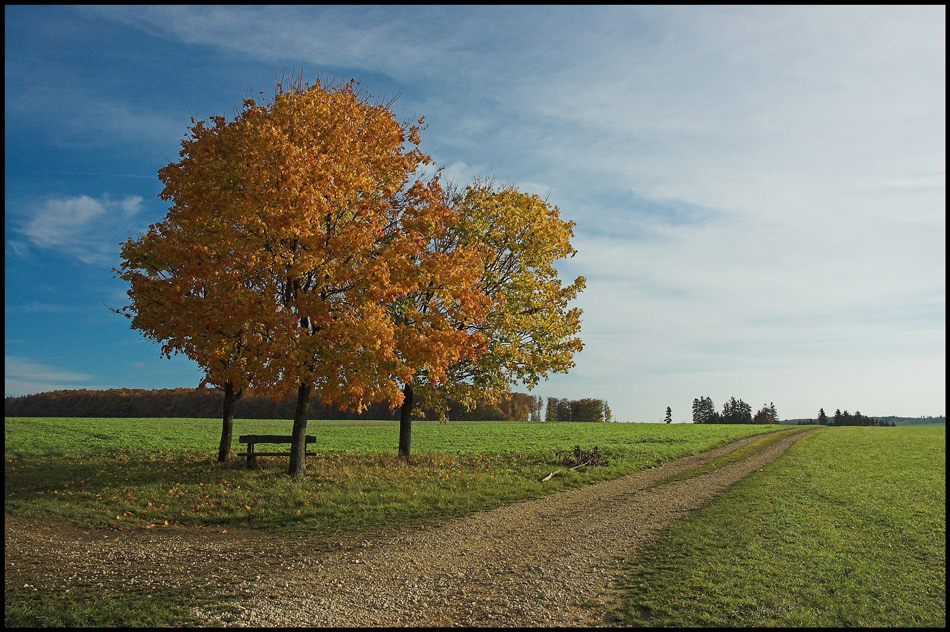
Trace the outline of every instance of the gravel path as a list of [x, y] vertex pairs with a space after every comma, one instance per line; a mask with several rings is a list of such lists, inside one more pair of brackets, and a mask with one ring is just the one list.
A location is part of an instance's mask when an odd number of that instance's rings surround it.
[[218, 594], [238, 612], [224, 618], [207, 611], [196, 611], [211, 625], [250, 626], [578, 626], [607, 624], [606, 613], [620, 604], [613, 582], [625, 564], [669, 522], [701, 506], [730, 485], [776, 458], [805, 433], [788, 435], [748, 458], [699, 477], [663, 483], [674, 474], [707, 462], [759, 438], [751, 437], [724, 447], [629, 476], [422, 527], [344, 537], [331, 544], [316, 544], [306, 535], [285, 536], [244, 530], [228, 533], [191, 530], [141, 530], [117, 533], [70, 531], [5, 516], [5, 585], [20, 587], [26, 583], [38, 590], [66, 590], [73, 585], [92, 585], [106, 593], [132, 590], [153, 591], [166, 587]]

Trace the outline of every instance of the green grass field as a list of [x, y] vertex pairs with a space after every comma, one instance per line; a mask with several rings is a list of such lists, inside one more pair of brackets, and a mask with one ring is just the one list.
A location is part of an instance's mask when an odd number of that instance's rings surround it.
[[828, 428], [800, 440], [780, 459], [733, 486], [714, 503], [669, 526], [655, 545], [639, 556], [626, 579], [626, 605], [617, 615], [618, 624], [655, 627], [944, 627], [946, 620], [946, 581], [945, 428], [867, 428]]
[[[167, 525], [303, 531], [325, 538], [335, 533], [438, 520], [627, 474], [763, 432], [795, 432], [805, 427], [640, 424], [414, 423], [413, 465], [397, 459], [398, 427], [394, 422], [310, 422], [307, 432], [319, 438], [302, 481], [286, 477], [287, 458], [261, 458], [262, 469], [248, 472], [238, 456], [222, 467], [215, 462], [220, 421], [187, 419], [13, 419], [5, 419], [5, 514], [67, 521], [84, 527], [122, 529], [163, 528]], [[652, 547], [640, 554], [625, 577], [625, 606], [613, 616], [619, 626], [942, 626], [945, 622], [945, 428], [849, 428], [824, 428], [794, 444], [782, 458], [735, 485], [707, 507], [671, 524]], [[68, 602], [37, 602], [35, 596], [15, 590], [5, 595], [6, 625], [161, 625], [191, 623], [183, 611], [154, 610], [154, 604], [130, 597], [107, 608], [94, 608], [78, 594]], [[568, 472], [541, 484], [542, 477], [559, 466], [556, 453], [576, 446], [596, 447], [611, 460], [607, 467]], [[236, 420], [234, 433], [289, 433], [289, 421]], [[686, 478], [726, 464], [775, 440], [774, 433], [711, 464], [682, 473]]]
[[[216, 464], [219, 421], [188, 419], [106, 419], [16, 418], [5, 420], [6, 511], [25, 516], [66, 518], [88, 526], [120, 528], [179, 524], [209, 526], [245, 525], [325, 534], [457, 515], [622, 475], [722, 445], [750, 435], [781, 430], [781, 426], [710, 426], [706, 425], [460, 422], [441, 425], [430, 421], [413, 424], [413, 465], [407, 465], [396, 457], [399, 426], [394, 422], [310, 422], [307, 432], [317, 437], [304, 480], [294, 481], [283, 475], [288, 463], [287, 457], [260, 457], [261, 470], [247, 471], [240, 456], [223, 466]], [[610, 460], [609, 466], [569, 472], [543, 483], [539, 480], [559, 466], [556, 452], [577, 446], [589, 449], [596, 445]], [[239, 451], [236, 436], [247, 433], [290, 434], [289, 421], [236, 420], [234, 428], [235, 452]]]

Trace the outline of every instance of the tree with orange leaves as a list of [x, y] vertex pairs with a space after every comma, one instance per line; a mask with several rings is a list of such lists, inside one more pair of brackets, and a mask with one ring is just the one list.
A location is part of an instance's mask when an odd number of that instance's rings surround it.
[[[475, 247], [437, 258], [429, 246], [453, 219], [437, 181], [423, 182], [412, 177], [430, 159], [418, 149], [420, 124], [399, 123], [386, 103], [374, 103], [351, 82], [336, 86], [306, 85], [297, 78], [285, 86], [278, 82], [275, 96], [261, 105], [248, 98], [232, 123], [219, 116], [192, 124], [177, 161], [158, 171], [165, 186], [159, 197], [172, 203], [164, 220], [139, 239], [125, 243], [120, 276], [131, 283], [131, 304], [123, 309], [136, 329], [164, 343], [163, 352], [182, 352], [206, 369], [208, 382], [218, 385], [252, 386], [279, 398], [297, 392], [289, 475], [304, 475], [307, 408], [313, 393], [324, 403], [360, 408], [384, 398], [399, 406], [403, 387], [418, 370], [431, 374], [437, 384], [446, 366], [475, 353], [459, 344], [478, 341], [476, 336], [452, 337], [423, 349], [412, 344], [405, 318], [397, 323], [390, 306], [427, 287], [465, 283], [459, 268], [470, 263]], [[459, 290], [450, 300], [462, 318], [477, 321], [482, 300], [477, 292]]]
[[223, 269], [213, 273], [200, 246], [167, 222], [153, 225], [147, 234], [123, 244], [121, 277], [130, 282], [131, 304], [117, 311], [132, 320], [131, 326], [161, 344], [162, 356], [169, 357], [175, 353], [181, 353], [199, 362], [206, 374], [201, 384], [209, 383], [224, 391], [223, 420], [218, 459], [222, 463], [227, 460], [231, 448], [234, 405], [252, 381], [266, 381], [262, 374], [267, 368], [259, 354], [260, 343], [268, 338], [263, 322], [262, 303], [256, 299], [252, 288], [242, 286], [236, 275]]

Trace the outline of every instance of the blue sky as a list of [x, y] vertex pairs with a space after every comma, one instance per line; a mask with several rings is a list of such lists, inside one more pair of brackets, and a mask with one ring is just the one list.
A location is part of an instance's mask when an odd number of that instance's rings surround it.
[[483, 175], [544, 196], [575, 222], [575, 257], [559, 266], [563, 279], [586, 275], [589, 287], [580, 297], [585, 347], [570, 374], [553, 376], [532, 392], [546, 397], [605, 398], [620, 421], [660, 421], [669, 405], [675, 421], [690, 421], [693, 398], [710, 396], [718, 409], [733, 395], [757, 408], [773, 402], [782, 418], [815, 417], [819, 407], [876, 415], [943, 415], [946, 410], [946, 7], [622, 7], [618, 6], [8, 7], [5, 11], [5, 395], [10, 396], [63, 388], [164, 388], [196, 386], [202, 373], [194, 363], [180, 356], [168, 360], [105, 306], [124, 304], [126, 287], [112, 275], [121, 242], [164, 216], [157, 170], [177, 158], [190, 117], [232, 116], [247, 93], [270, 92], [282, 71], [301, 70], [306, 80], [353, 77], [378, 98], [399, 97], [392, 108], [401, 121], [427, 117], [421, 147], [459, 184]]

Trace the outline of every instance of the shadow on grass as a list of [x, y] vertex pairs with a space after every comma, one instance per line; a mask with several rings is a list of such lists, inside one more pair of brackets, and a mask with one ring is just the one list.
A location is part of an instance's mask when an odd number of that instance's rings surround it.
[[[87, 526], [121, 529], [178, 525], [206, 527], [249, 527], [296, 531], [336, 531], [448, 517], [531, 498], [621, 476], [680, 455], [670, 445], [605, 452], [610, 465], [572, 470], [561, 462], [555, 452], [468, 454], [416, 453], [408, 464], [394, 453], [319, 453], [307, 458], [306, 475], [296, 480], [286, 475], [290, 457], [258, 457], [259, 469], [246, 469], [244, 457], [233, 456], [226, 464], [218, 464], [216, 450], [176, 450], [116, 449], [99, 452], [19, 457], [8, 454], [5, 460], [5, 508], [8, 513], [37, 519], [64, 518]], [[554, 470], [563, 474], [541, 483], [541, 479]]]
[[175, 524], [208, 527], [236, 526], [288, 530], [343, 530], [369, 524], [386, 524], [397, 506], [400, 521], [429, 516], [434, 510], [415, 499], [443, 495], [462, 501], [468, 494], [466, 486], [475, 479], [483, 479], [499, 465], [495, 461], [461, 455], [417, 454], [410, 465], [393, 454], [348, 454], [320, 453], [307, 459], [306, 476], [294, 480], [287, 475], [288, 457], [258, 457], [259, 469], [247, 470], [244, 459], [236, 456], [223, 465], [205, 451], [154, 451], [119, 449], [93, 454], [74, 454], [5, 459], [5, 510], [12, 514], [35, 518], [66, 518], [87, 526], [117, 528], [166, 526]]
[[244, 470], [243, 461], [232, 459], [226, 464], [218, 464], [216, 458], [200, 452], [183, 450], [151, 452], [118, 449], [103, 452], [96, 455], [72, 454], [5, 459], [5, 490], [7, 494], [14, 492], [22, 497], [39, 496], [70, 489], [75, 490], [98, 491], [119, 486], [138, 486], [161, 483], [196, 484], [209, 481], [217, 474]]

